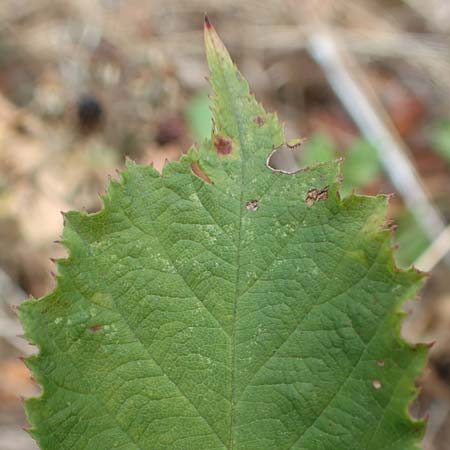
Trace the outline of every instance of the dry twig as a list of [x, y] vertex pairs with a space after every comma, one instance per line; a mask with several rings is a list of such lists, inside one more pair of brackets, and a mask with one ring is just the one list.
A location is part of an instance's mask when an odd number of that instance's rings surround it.
[[361, 131], [376, 148], [380, 159], [389, 177], [422, 228], [432, 241], [444, 228], [444, 222], [439, 212], [430, 201], [418, 174], [408, 155], [408, 149], [395, 129], [380, 103], [368, 85], [359, 66], [353, 57], [344, 49], [340, 46], [337, 39], [328, 28], [323, 28], [310, 36], [309, 51], [322, 68], [329, 82]]

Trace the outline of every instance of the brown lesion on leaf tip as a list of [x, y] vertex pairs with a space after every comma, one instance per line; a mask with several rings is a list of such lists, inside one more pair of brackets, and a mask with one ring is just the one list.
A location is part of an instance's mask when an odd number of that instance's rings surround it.
[[191, 165], [191, 169], [194, 174], [205, 181], [206, 183], [210, 184], [214, 184], [210, 178], [208, 176], [200, 167], [197, 162], [193, 162]]
[[218, 153], [223, 155], [227, 155], [231, 153], [233, 149], [233, 143], [231, 139], [218, 135], [214, 137], [214, 145]]
[[204, 20], [204, 24], [205, 28], [209, 30], [212, 29], [212, 25], [207, 15], [205, 14]]
[[90, 331], [95, 332], [99, 331], [103, 329], [103, 325], [93, 325], [95, 326], [90, 326], [89, 329]]
[[327, 185], [325, 188], [319, 189], [314, 188], [309, 190], [305, 198], [305, 202], [306, 202], [308, 206], [310, 206], [314, 205], [317, 201], [326, 200], [328, 199], [328, 194], [329, 188]]

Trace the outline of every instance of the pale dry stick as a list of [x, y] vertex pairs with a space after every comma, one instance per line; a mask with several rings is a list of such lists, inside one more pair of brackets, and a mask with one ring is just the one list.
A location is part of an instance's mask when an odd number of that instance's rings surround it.
[[382, 56], [392, 55], [395, 56], [402, 56], [410, 58], [448, 58], [450, 51], [450, 41], [445, 35], [436, 33], [400, 31], [389, 29], [371, 29], [355, 28], [333, 27], [334, 32], [340, 36], [342, 42], [346, 47], [354, 51]]
[[418, 269], [425, 272], [429, 272], [434, 269], [437, 265], [450, 251], [450, 225], [443, 231], [422, 254], [419, 258], [415, 261], [414, 266]]
[[374, 30], [370, 31], [356, 30], [339, 30], [338, 34], [341, 38], [342, 44], [350, 51], [355, 54], [357, 53], [382, 58], [388, 55], [402, 58], [408, 62], [408, 64], [416, 66], [422, 71], [426, 71], [429, 77], [436, 85], [441, 86], [445, 89], [450, 89], [450, 80], [448, 76], [450, 69], [450, 42], [432, 35], [423, 33], [418, 34], [393, 32], [388, 30]]
[[311, 35], [308, 46], [309, 52], [322, 68], [331, 86], [363, 134], [374, 146], [378, 153], [379, 158], [392, 182], [421, 227], [431, 240], [444, 230], [445, 223], [439, 212], [430, 202], [424, 187], [417, 172], [408, 155], [408, 150], [376, 96], [368, 85], [359, 66], [352, 56], [341, 47], [329, 28], [323, 27]]
[[[373, 44], [366, 46], [367, 50], [381, 44], [383, 40], [392, 39], [390, 46], [394, 52], [389, 50], [389, 54], [404, 53], [405, 60], [427, 70], [430, 77], [437, 85], [448, 89], [449, 85], [448, 76], [449, 71], [448, 54], [443, 54], [430, 40], [430, 36], [434, 39], [440, 38], [442, 42], [441, 50], [449, 47], [448, 36], [442, 36], [437, 33], [411, 33], [399, 28], [399, 24], [386, 14], [383, 7], [376, 2], [362, 2], [358, 0], [340, 0], [339, 4], [342, 12], [346, 11], [351, 17], [357, 17], [359, 22], [368, 24], [367, 33]], [[349, 49], [360, 44], [361, 38], [356, 36], [346, 48]], [[433, 3], [423, 8], [429, 14], [438, 0], [434, 0]], [[355, 31], [360, 27], [349, 27]], [[335, 32], [334, 36], [339, 35]], [[342, 41], [343, 46], [346, 43]]]

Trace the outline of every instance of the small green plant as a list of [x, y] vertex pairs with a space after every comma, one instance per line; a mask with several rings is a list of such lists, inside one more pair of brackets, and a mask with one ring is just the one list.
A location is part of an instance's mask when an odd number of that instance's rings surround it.
[[276, 116], [265, 112], [255, 100], [210, 23], [205, 21], [205, 41], [214, 92], [212, 138], [174, 163], [167, 163], [161, 175], [151, 167], [128, 162], [119, 182], [111, 182], [100, 213], [67, 212], [62, 241], [69, 251], [69, 258], [58, 262], [59, 277], [55, 291], [42, 299], [28, 301], [20, 307], [20, 317], [28, 339], [39, 347], [39, 353], [26, 361], [43, 390], [42, 396], [26, 401], [31, 434], [44, 450], [417, 450], [424, 425], [409, 418], [407, 408], [416, 391], [413, 381], [424, 365], [425, 346], [412, 347], [400, 340], [401, 303], [414, 296], [424, 277], [414, 270], [400, 271], [394, 266], [389, 232], [384, 225], [387, 198], [350, 195], [342, 200], [339, 195], [339, 168], [337, 162], [326, 162], [289, 174], [271, 169], [267, 156], [284, 143], [283, 130]]

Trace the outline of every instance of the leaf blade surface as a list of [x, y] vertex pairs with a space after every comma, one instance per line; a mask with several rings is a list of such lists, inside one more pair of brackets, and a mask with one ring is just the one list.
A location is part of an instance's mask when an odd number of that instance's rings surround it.
[[33, 434], [43, 450], [63, 449], [100, 450], [114, 448], [132, 450], [255, 450], [416, 449], [422, 425], [413, 423], [405, 411], [414, 393], [413, 380], [423, 366], [424, 348], [412, 349], [399, 339], [400, 305], [416, 293], [423, 277], [414, 271], [398, 272], [393, 263], [389, 232], [383, 229], [387, 199], [383, 197], [339, 197], [339, 168], [336, 162], [321, 164], [289, 175], [271, 170], [265, 163], [269, 154], [284, 141], [283, 130], [275, 115], [267, 114], [252, 95], [211, 25], [206, 23], [205, 40], [214, 96], [214, 128], [211, 141], [185, 155], [180, 162], [167, 164], [161, 175], [151, 168], [129, 163], [119, 183], [111, 183], [101, 212], [93, 215], [71, 212], [65, 216], [64, 242], [71, 255], [59, 264], [58, 286], [54, 292], [41, 300], [26, 302], [19, 311], [28, 338], [39, 346], [41, 352], [26, 362], [44, 389], [42, 396], [28, 401], [27, 410]]

